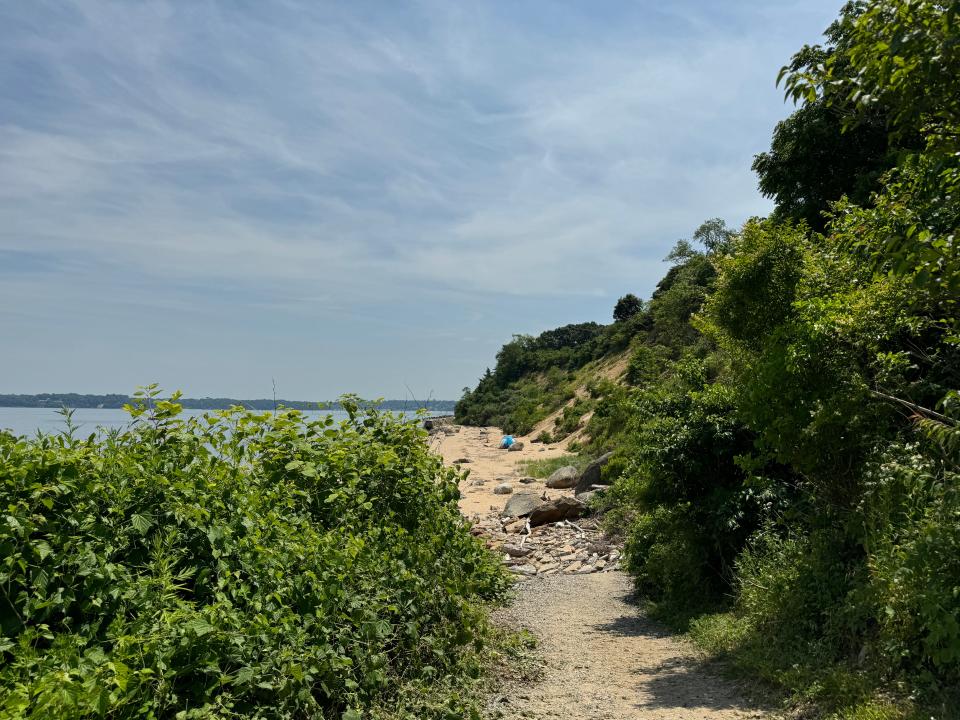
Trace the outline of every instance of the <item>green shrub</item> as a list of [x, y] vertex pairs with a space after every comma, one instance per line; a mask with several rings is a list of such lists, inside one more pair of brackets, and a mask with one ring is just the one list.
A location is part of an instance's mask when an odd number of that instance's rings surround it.
[[559, 468], [572, 465], [581, 471], [590, 461], [589, 456], [573, 454], [565, 454], [565, 455], [544, 459], [536, 459], [520, 461], [519, 466], [523, 472], [537, 478], [547, 478]]
[[469, 533], [457, 510], [457, 475], [430, 454], [416, 425], [346, 402], [351, 419], [335, 425], [331, 419], [310, 420], [296, 411], [257, 415], [238, 408], [182, 420], [176, 402], [157, 402], [151, 411], [146, 396], [133, 409], [131, 430], [81, 439], [66, 435], [23, 439], [0, 433], [0, 570], [0, 718], [95, 717], [360, 717], [351, 711], [395, 704], [413, 687], [476, 673], [475, 650], [483, 644], [485, 621], [480, 600], [499, 596], [506, 584], [498, 564]]
[[885, 659], [895, 669], [939, 686], [960, 688], [960, 472], [923, 454], [918, 446], [898, 446], [890, 449], [868, 467], [866, 489], [861, 507], [864, 542], [869, 551], [870, 584], [865, 593], [872, 603], [879, 624], [874, 655]]
[[661, 602], [669, 615], [704, 609], [715, 604], [716, 598], [711, 588], [705, 587], [705, 579], [710, 575], [709, 556], [702, 532], [698, 532], [694, 524], [695, 518], [689, 507], [679, 506], [665, 507], [661, 506], [635, 516], [626, 538], [625, 551], [626, 567], [635, 577], [637, 587], [647, 598]]

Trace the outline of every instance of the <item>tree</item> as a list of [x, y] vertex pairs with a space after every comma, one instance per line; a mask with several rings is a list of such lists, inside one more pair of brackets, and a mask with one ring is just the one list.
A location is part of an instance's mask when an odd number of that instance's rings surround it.
[[643, 307], [642, 301], [632, 293], [628, 293], [620, 298], [616, 304], [613, 313], [613, 317], [616, 322], [622, 322], [632, 317], [642, 311]]
[[769, 151], [756, 155], [752, 167], [757, 174], [759, 191], [776, 202], [773, 219], [804, 221], [814, 230], [824, 231], [831, 203], [845, 197], [859, 205], [869, 204], [872, 194], [882, 187], [881, 176], [894, 166], [901, 151], [920, 147], [919, 137], [913, 132], [892, 140], [887, 132], [892, 110], [886, 103], [875, 103], [863, 109], [843, 91], [840, 84], [824, 84], [817, 94], [802, 97], [791, 92], [793, 75], [820, 72], [819, 68], [832, 67], [835, 79], [855, 77], [857, 69], [849, 60], [849, 51], [856, 37], [854, 29], [865, 8], [861, 3], [849, 3], [841, 10], [841, 17], [826, 30], [827, 46], [806, 46], [794, 55], [789, 65], [781, 70], [781, 79], [787, 75], [788, 96], [806, 103], [775, 127]]
[[858, 125], [847, 133], [843, 133], [844, 113], [838, 108], [820, 100], [799, 109], [776, 126], [769, 151], [755, 155], [752, 168], [758, 174], [758, 186], [762, 194], [775, 201], [774, 219], [805, 221], [814, 230], [823, 231], [827, 222], [823, 214], [829, 210], [830, 203], [845, 195], [856, 204], [865, 204], [879, 187], [879, 177], [894, 164], [896, 148], [889, 144], [884, 113], [873, 111]]
[[839, 26], [844, 40], [824, 62], [796, 64], [781, 70], [788, 96], [811, 105], [819, 102], [852, 110], [843, 121], [848, 132], [881, 107], [885, 109], [890, 143], [904, 143], [915, 151], [900, 158], [897, 167], [884, 176], [884, 187], [869, 208], [841, 205], [836, 209], [838, 231], [845, 236], [846, 246], [857, 251], [879, 275], [890, 273], [909, 277], [918, 291], [932, 294], [941, 304], [942, 318], [957, 329], [960, 288], [960, 255], [957, 251], [957, 239], [960, 235], [960, 48], [960, 15], [956, 2], [943, 3], [926, 0], [875, 0], [842, 17]]
[[735, 233], [727, 228], [725, 220], [718, 218], [714, 218], [705, 221], [694, 231], [693, 238], [704, 246], [707, 252], [722, 254], [730, 250]]

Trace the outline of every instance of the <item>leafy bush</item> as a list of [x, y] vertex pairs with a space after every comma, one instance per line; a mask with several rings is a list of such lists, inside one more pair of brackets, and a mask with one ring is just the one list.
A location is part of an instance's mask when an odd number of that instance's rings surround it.
[[[346, 402], [351, 419], [335, 425], [331, 419], [310, 420], [296, 411], [257, 415], [238, 408], [189, 419], [178, 418], [179, 405], [140, 395], [129, 431], [97, 437], [45, 436], [30, 440], [0, 433], [0, 652], [0, 718], [45, 717], [360, 717], [359, 711], [398, 704], [411, 688], [476, 673], [475, 650], [483, 644], [485, 622], [480, 600], [499, 596], [505, 583], [500, 567], [469, 533], [457, 510], [457, 476], [428, 451], [421, 432], [413, 424]], [[441, 709], [422, 713], [443, 716], [467, 711], [452, 691]]]

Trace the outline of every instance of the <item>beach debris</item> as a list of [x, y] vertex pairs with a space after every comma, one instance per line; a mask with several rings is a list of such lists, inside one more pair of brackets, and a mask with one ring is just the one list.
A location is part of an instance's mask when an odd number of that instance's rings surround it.
[[616, 543], [605, 537], [599, 528], [599, 521], [595, 518], [588, 518], [576, 523], [564, 521], [528, 528], [526, 519], [506, 520], [487, 516], [471, 529], [473, 533], [479, 527], [492, 550], [501, 554], [504, 565], [523, 582], [535, 577], [556, 574], [581, 574], [616, 571], [620, 566], [621, 551]]

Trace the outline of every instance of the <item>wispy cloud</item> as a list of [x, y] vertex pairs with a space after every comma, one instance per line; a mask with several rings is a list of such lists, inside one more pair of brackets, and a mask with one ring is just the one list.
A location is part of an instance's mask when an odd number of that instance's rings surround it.
[[[649, 291], [662, 270], [659, 261], [673, 241], [710, 215], [737, 221], [767, 210], [748, 167], [753, 153], [763, 149], [774, 121], [786, 113], [771, 78], [799, 44], [813, 40], [836, 12], [835, 3], [622, 3], [312, 3], [38, 1], [0, 8], [0, 263], [0, 329], [6, 335], [46, 327], [39, 337], [93, 337], [91, 357], [73, 374], [30, 359], [50, 351], [43, 339], [0, 362], [0, 373], [29, 389], [143, 376], [145, 350], [111, 357], [124, 335], [116, 328], [149, 319], [203, 346], [210, 320], [242, 324], [252, 346], [315, 319], [317, 335], [334, 339], [341, 356], [399, 342], [393, 364], [414, 364], [422, 340], [435, 352], [465, 338], [479, 339], [476, 358], [439, 371], [415, 370], [425, 383], [431, 374], [448, 394], [468, 382], [510, 332], [605, 316], [619, 293]], [[316, 380], [313, 364], [291, 365], [292, 394], [328, 394], [348, 388], [391, 394], [346, 357], [327, 357], [325, 378]], [[219, 375], [171, 362], [170, 373], [201, 391], [249, 393], [251, 385], [224, 386]], [[261, 374], [272, 353], [251, 348], [245, 368]], [[407, 328], [399, 340], [383, 326]], [[124, 374], [98, 367], [124, 364]], [[380, 376], [402, 386], [388, 368]], [[214, 357], [213, 343], [199, 354]]]

